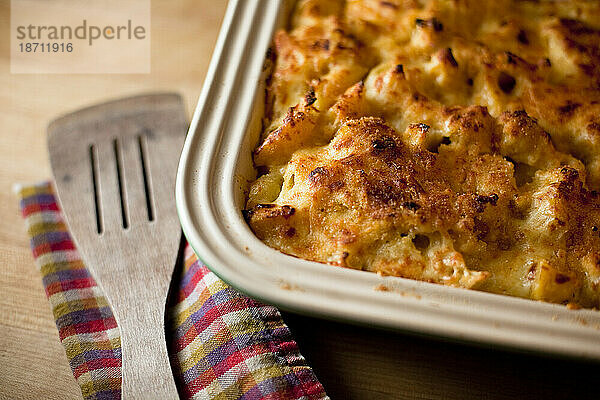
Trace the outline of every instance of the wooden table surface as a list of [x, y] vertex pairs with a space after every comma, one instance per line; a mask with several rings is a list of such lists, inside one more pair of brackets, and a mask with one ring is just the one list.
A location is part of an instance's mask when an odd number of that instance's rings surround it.
[[[0, 0], [0, 181], [0, 399], [74, 399], [82, 398], [68, 365], [38, 273], [34, 265], [12, 187], [14, 183], [36, 182], [50, 177], [45, 137], [46, 124], [58, 115], [105, 100], [156, 90], [179, 91], [184, 97], [190, 118], [200, 90], [226, 4], [225, 0], [152, 0], [152, 73], [145, 75], [11, 75], [9, 64], [9, 0]], [[516, 398], [598, 398], [599, 365], [447, 343], [441, 341], [320, 320], [284, 313], [304, 355], [312, 365], [329, 395], [334, 399], [373, 399], [396, 398], [439, 399]]]

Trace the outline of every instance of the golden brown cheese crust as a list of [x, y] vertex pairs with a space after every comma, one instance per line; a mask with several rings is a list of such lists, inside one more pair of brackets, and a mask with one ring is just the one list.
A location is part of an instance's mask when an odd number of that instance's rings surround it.
[[592, 2], [446, 1], [305, 0], [298, 3], [289, 30], [276, 34], [273, 52], [273, 72], [269, 79], [264, 132], [253, 156], [261, 175], [251, 186], [245, 216], [256, 235], [270, 246], [288, 254], [333, 265], [559, 303], [577, 303], [589, 308], [600, 306], [600, 200], [594, 190], [600, 189], [600, 4]]

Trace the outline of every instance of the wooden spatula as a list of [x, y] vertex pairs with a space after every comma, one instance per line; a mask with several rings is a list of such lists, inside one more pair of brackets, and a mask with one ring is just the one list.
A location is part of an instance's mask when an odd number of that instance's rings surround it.
[[68, 225], [84, 261], [107, 297], [120, 329], [122, 352], [122, 394], [124, 399], [169, 399], [178, 398], [166, 348], [164, 324], [166, 299], [180, 242], [180, 227], [175, 206], [174, 191], [177, 165], [187, 126], [182, 100], [175, 94], [151, 94], [107, 103], [82, 110], [55, 120], [48, 128], [48, 147], [59, 200]]

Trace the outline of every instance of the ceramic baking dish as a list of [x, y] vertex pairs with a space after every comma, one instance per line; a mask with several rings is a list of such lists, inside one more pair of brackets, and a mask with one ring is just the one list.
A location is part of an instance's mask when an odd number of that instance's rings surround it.
[[177, 205], [183, 230], [189, 242], [201, 259], [222, 279], [248, 295], [290, 310], [324, 317], [448, 338], [555, 354], [600, 360], [600, 312], [591, 310], [570, 310], [563, 306], [391, 277], [381, 277], [375, 274], [311, 262], [285, 255], [268, 247], [255, 237], [241, 215], [248, 183], [255, 178], [251, 154], [259, 139], [264, 93], [264, 59], [275, 29], [283, 25], [288, 18], [289, 4], [281, 0], [231, 1], [228, 7], [202, 92], [194, 115], [180, 161], [176, 186]]

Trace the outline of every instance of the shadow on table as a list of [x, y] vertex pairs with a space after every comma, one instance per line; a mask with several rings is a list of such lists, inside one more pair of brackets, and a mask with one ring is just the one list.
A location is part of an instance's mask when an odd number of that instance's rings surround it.
[[300, 350], [314, 370], [331, 399], [366, 399], [370, 400], [385, 399], [574, 399], [600, 398], [598, 384], [600, 377], [600, 364], [553, 358], [453, 343], [316, 319], [283, 312], [284, 321], [288, 324], [298, 343]]

